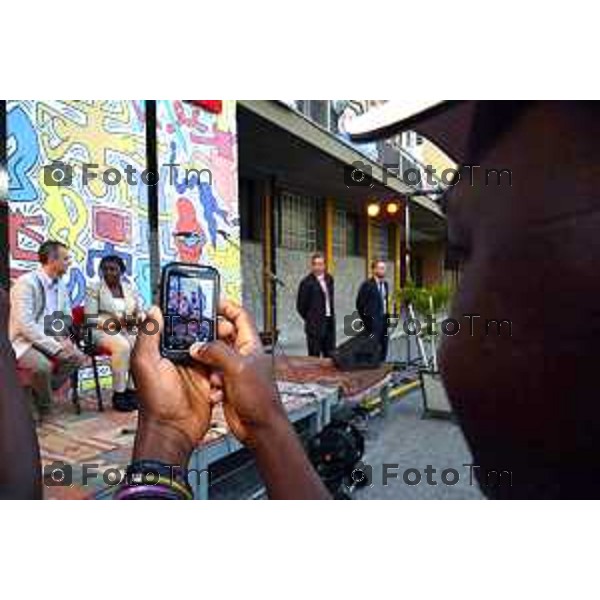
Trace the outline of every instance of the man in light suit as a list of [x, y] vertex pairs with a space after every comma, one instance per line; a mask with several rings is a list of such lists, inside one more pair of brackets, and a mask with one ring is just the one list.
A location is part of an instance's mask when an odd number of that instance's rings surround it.
[[67, 290], [61, 279], [68, 269], [70, 261], [68, 248], [62, 243], [54, 241], [45, 241], [39, 248], [40, 268], [17, 279], [11, 290], [10, 337], [17, 360], [17, 366], [22, 384], [32, 392], [33, 398], [40, 415], [48, 412], [52, 402], [52, 392], [62, 386], [73, 370], [84, 364], [86, 357], [72, 342], [69, 336], [71, 308]]
[[379, 344], [381, 353], [380, 357], [382, 362], [386, 360], [388, 347], [388, 329], [387, 324], [389, 313], [389, 283], [385, 280], [386, 264], [381, 258], [371, 262], [372, 277], [363, 282], [358, 293], [356, 303], [357, 310], [364, 324], [366, 331], [370, 333]]

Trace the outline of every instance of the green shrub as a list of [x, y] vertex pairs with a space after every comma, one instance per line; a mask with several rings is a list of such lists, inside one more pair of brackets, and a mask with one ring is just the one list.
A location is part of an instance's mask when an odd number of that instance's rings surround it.
[[431, 313], [431, 308], [430, 297], [433, 303], [433, 309], [435, 314], [447, 310], [454, 290], [448, 284], [436, 284], [430, 287], [417, 287], [412, 280], [408, 280], [404, 288], [399, 291], [396, 297], [397, 304], [412, 304], [416, 314], [425, 315]]

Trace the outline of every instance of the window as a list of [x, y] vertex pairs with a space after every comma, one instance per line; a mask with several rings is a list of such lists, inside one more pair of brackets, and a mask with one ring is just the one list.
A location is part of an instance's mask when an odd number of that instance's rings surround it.
[[285, 191], [283, 191], [280, 196], [279, 234], [278, 238], [280, 247], [297, 250], [303, 250], [312, 252], [317, 250], [317, 203], [315, 198], [302, 196]]
[[329, 128], [329, 102], [326, 100], [310, 100], [310, 118], [317, 123], [323, 127], [327, 129]]
[[400, 169], [401, 177], [404, 183], [421, 190], [424, 179], [423, 173], [420, 167], [414, 160], [403, 154], [400, 154]]
[[334, 214], [333, 237], [333, 252], [335, 257], [355, 256], [359, 256], [358, 218], [355, 214], [346, 212], [345, 210], [337, 209]]
[[347, 214], [346, 221], [347, 219], [347, 251], [348, 255], [356, 256], [360, 255], [359, 236], [359, 217], [355, 214]]
[[342, 257], [348, 255], [347, 240], [347, 218], [346, 220], [347, 213], [343, 210], [336, 210], [334, 215], [333, 238], [333, 250], [334, 256]]
[[260, 241], [262, 237], [262, 211], [261, 200], [258, 194], [258, 182], [250, 179], [240, 178], [239, 185], [239, 202], [240, 224], [240, 234], [242, 240]]
[[389, 260], [391, 255], [392, 247], [390, 236], [390, 228], [388, 224], [372, 223], [372, 259], [379, 258], [386, 260]]
[[316, 123], [327, 129], [330, 128], [330, 100], [295, 100], [297, 110]]
[[423, 262], [421, 257], [413, 256], [410, 259], [410, 266], [411, 278], [414, 283], [417, 287], [423, 287]]

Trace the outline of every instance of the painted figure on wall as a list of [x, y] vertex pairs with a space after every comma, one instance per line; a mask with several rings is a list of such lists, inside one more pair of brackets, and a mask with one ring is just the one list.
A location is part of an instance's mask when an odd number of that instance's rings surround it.
[[[241, 300], [241, 269], [239, 247], [239, 225], [237, 187], [237, 152], [234, 101], [223, 101], [209, 107], [176, 101], [158, 101], [157, 106], [159, 153], [159, 163], [163, 165], [159, 188], [161, 243], [161, 261], [178, 260], [212, 265], [220, 271], [224, 293], [236, 300]], [[232, 244], [219, 234], [219, 230], [225, 231]], [[172, 236], [174, 232], [186, 234], [181, 236]]]
[[[147, 261], [149, 252], [147, 236], [141, 235], [142, 214], [147, 214], [147, 188], [142, 185], [109, 185], [102, 176], [110, 169], [123, 172], [128, 165], [140, 173], [145, 167], [145, 121], [143, 101], [9, 101], [7, 107], [8, 165], [10, 210], [9, 233], [11, 244], [10, 266], [12, 278], [37, 267], [37, 248], [44, 239], [55, 239], [68, 245], [73, 257], [68, 286], [73, 305], [81, 304], [85, 295], [85, 279], [96, 274], [93, 262], [108, 250], [118, 252], [126, 261], [129, 276], [136, 277], [136, 261]], [[50, 165], [58, 166], [64, 180], [55, 180], [49, 170]], [[144, 282], [139, 288], [146, 301], [150, 299], [150, 286]], [[94, 172], [96, 177], [84, 177], [85, 170]]]

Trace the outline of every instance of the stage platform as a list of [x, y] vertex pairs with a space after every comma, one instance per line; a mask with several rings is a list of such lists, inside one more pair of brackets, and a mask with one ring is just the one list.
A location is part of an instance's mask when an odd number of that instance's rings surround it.
[[[58, 399], [51, 415], [38, 428], [43, 467], [56, 461], [65, 463], [72, 471], [72, 485], [44, 487], [44, 498], [49, 499], [77, 499], [110, 498], [114, 488], [107, 484], [106, 478], [119, 479], [130, 460], [138, 413], [119, 413], [110, 408], [110, 391], [106, 389], [104, 413], [97, 412], [94, 395], [86, 392], [82, 398], [82, 412], [79, 416], [64, 396]], [[356, 404], [375, 398], [387, 397], [390, 390], [402, 384], [402, 374], [387, 367], [378, 369], [347, 372], [339, 372], [329, 359], [317, 359], [306, 357], [277, 357], [276, 362], [277, 384], [290, 419], [305, 436], [319, 432], [329, 421], [332, 409], [341, 402]], [[212, 466], [240, 451], [241, 446], [228, 430], [222, 412], [218, 408], [214, 413], [212, 426], [205, 439], [193, 455], [189, 467], [195, 469], [192, 483], [197, 500], [211, 498], [208, 472], [212, 473]], [[87, 465], [88, 480], [84, 481], [84, 464]]]

